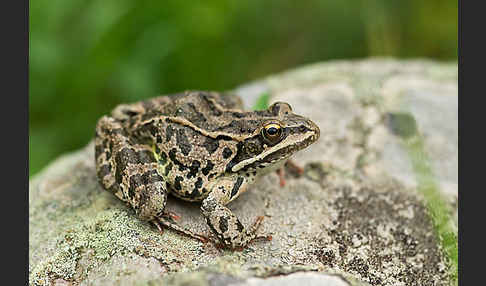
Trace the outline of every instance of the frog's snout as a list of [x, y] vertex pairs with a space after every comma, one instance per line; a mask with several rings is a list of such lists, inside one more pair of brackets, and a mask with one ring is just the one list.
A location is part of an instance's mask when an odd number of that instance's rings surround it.
[[312, 137], [312, 142], [313, 142], [317, 141], [320, 136], [320, 129], [313, 121], [309, 120], [305, 123], [307, 123], [307, 128], [313, 131], [314, 135]]

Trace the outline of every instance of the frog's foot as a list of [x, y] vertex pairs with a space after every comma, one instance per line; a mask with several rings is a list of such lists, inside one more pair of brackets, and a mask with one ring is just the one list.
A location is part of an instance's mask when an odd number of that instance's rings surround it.
[[208, 196], [202, 201], [201, 210], [211, 231], [224, 246], [226, 248], [234, 249], [243, 248], [250, 242], [257, 237], [257, 231], [265, 217], [259, 216], [251, 226], [245, 227], [231, 210], [224, 205], [228, 203], [247, 188], [247, 183], [244, 177], [238, 176], [230, 176], [228, 177], [222, 177], [214, 183]]
[[300, 176], [304, 173], [304, 169], [297, 164], [292, 160], [288, 160], [285, 164], [285, 166], [288, 170], [290, 172], [296, 175], [296, 176]]
[[272, 240], [272, 236], [270, 235], [256, 235], [256, 232], [260, 226], [264, 218], [264, 216], [258, 216], [255, 221], [253, 225], [251, 226], [250, 231], [253, 231], [251, 232], [255, 233], [255, 237], [251, 240], [251, 242], [259, 240], [265, 240], [270, 241]]
[[288, 160], [283, 167], [280, 168], [276, 170], [277, 175], [278, 173], [280, 185], [282, 187], [286, 186], [286, 182], [285, 177], [286, 173], [290, 173], [297, 177], [299, 177], [304, 173], [304, 169], [296, 164], [292, 160]]
[[[256, 233], [262, 222], [264, 218], [263, 216], [259, 216], [250, 228], [249, 230], [253, 235], [255, 237], [248, 241], [248, 244], [258, 241], [262, 240], [269, 241], [273, 240], [271, 235], [256, 235]], [[217, 240], [212, 240], [213, 244], [217, 247], [215, 248], [223, 249], [228, 248], [228, 246], [221, 242]], [[237, 246], [229, 247], [230, 249], [238, 251], [243, 251], [244, 247], [240, 245]]]
[[178, 224], [163, 216], [161, 216], [151, 221], [157, 228], [162, 235], [163, 231], [163, 227], [169, 228], [189, 237], [196, 239], [204, 243], [208, 242], [210, 240], [204, 235], [195, 233], [191, 231], [186, 229]]
[[257, 236], [257, 232], [263, 220], [264, 216], [259, 216], [252, 225], [247, 228], [245, 228], [234, 214], [227, 208], [221, 205], [213, 205], [214, 209], [212, 212], [208, 210], [211, 206], [212, 202], [205, 201], [202, 207], [203, 213], [210, 228], [217, 237], [217, 241], [213, 241], [217, 248], [227, 248], [235, 250], [242, 250], [250, 243], [255, 240], [259, 240], [263, 238], [270, 241], [271, 237], [267, 236]]

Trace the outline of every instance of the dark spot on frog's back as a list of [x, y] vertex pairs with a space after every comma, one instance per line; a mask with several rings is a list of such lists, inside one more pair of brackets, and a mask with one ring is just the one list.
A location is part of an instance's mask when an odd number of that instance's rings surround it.
[[175, 130], [170, 123], [168, 126], [167, 124], [166, 131], [166, 142], [169, 142], [170, 141], [172, 137], [175, 132]]
[[222, 154], [225, 159], [229, 158], [233, 153], [230, 148], [226, 147], [225, 147]]
[[202, 170], [203, 174], [207, 176], [212, 169], [213, 169], [214, 165], [210, 160], [208, 160], [206, 165]]
[[203, 144], [207, 151], [211, 154], [213, 153], [218, 149], [219, 145], [219, 141], [209, 137], [208, 136]]
[[189, 179], [193, 177], [196, 177], [198, 170], [199, 172], [200, 165], [201, 165], [199, 161], [195, 160], [194, 160], [189, 168], [190, 171], [189, 172], [187, 175], [188, 180]]
[[183, 180], [184, 179], [180, 176], [178, 176], [175, 178], [174, 187], [175, 189], [179, 191], [182, 189], [181, 183]]
[[182, 153], [186, 156], [189, 154], [192, 148], [187, 137], [185, 133], [185, 130], [181, 128], [177, 130], [176, 137], [177, 144]]

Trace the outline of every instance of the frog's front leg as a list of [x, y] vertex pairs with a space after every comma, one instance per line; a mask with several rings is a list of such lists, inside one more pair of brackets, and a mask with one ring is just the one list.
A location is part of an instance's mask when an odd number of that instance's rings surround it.
[[[254, 223], [247, 229], [239, 220], [225, 205], [234, 199], [247, 188], [248, 184], [244, 176], [231, 176], [229, 177], [223, 177], [214, 182], [210, 188], [212, 188], [207, 198], [203, 200], [201, 207], [202, 213], [205, 218], [208, 225], [222, 243], [229, 248], [242, 248], [257, 237], [256, 232], [264, 217], [259, 215]], [[269, 235], [266, 239], [272, 239]]]

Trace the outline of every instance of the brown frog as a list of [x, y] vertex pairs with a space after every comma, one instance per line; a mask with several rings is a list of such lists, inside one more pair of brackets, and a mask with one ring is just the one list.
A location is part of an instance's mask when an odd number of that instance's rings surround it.
[[235, 199], [259, 177], [280, 168], [293, 153], [310, 145], [319, 138], [320, 130], [311, 120], [293, 113], [289, 103], [275, 102], [265, 111], [243, 111], [241, 99], [232, 95], [224, 95], [214, 92], [188, 91], [181, 94], [162, 96], [136, 103], [119, 105], [112, 112], [110, 116], [104, 116], [98, 121], [95, 139], [95, 151], [97, 175], [104, 188], [132, 207], [140, 219], [153, 222], [160, 230], [162, 225], [206, 242], [206, 237], [179, 226], [173, 219], [177, 215], [164, 211], [168, 193], [186, 201], [201, 202], [201, 211], [209, 227], [223, 245], [230, 248], [241, 248], [257, 237], [256, 232], [264, 217], [258, 217], [253, 225], [245, 227], [226, 205]]

